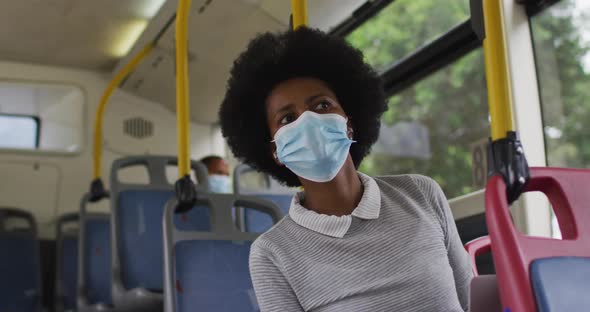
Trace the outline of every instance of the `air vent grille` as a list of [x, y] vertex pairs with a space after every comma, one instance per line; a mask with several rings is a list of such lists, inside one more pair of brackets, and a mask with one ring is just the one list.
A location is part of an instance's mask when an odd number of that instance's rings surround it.
[[125, 120], [123, 126], [125, 134], [129, 136], [137, 139], [141, 139], [153, 136], [154, 131], [154, 127], [153, 122], [145, 119], [141, 117], [134, 117]]

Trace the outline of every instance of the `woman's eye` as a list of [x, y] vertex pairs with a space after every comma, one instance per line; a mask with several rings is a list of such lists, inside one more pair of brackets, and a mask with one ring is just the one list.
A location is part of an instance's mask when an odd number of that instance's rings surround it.
[[280, 125], [285, 125], [295, 120], [291, 114], [287, 114], [289, 115], [285, 115], [282, 119], [281, 117], [280, 122], [279, 120]]
[[317, 104], [315, 108], [315, 110], [325, 110], [331, 107], [332, 103], [326, 100], [323, 100]]

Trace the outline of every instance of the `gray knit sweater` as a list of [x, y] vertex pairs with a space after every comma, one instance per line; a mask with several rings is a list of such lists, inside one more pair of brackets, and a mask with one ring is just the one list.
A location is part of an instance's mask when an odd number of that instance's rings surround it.
[[250, 270], [258, 302], [262, 312], [287, 311], [467, 311], [469, 284], [472, 276], [470, 262], [459, 238], [451, 212], [442, 190], [434, 181], [426, 177], [417, 175], [388, 176], [373, 179], [359, 172], [364, 188], [363, 197], [352, 215], [340, 217], [321, 215], [302, 207], [295, 195], [289, 214], [270, 230], [259, 237], [252, 246], [250, 257]]

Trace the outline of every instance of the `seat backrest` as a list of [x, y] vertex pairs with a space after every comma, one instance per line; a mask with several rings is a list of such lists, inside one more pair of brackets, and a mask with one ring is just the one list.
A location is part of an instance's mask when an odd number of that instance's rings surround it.
[[[39, 243], [37, 237], [37, 228], [32, 214], [23, 210], [8, 208], [0, 208], [0, 311], [15, 311], [24, 312], [41, 311], [41, 273], [39, 253]], [[10, 226], [14, 221], [19, 226], [14, 229]]]
[[111, 226], [110, 215], [106, 213], [87, 212], [87, 206], [89, 202], [90, 194], [85, 194], [81, 201], [79, 217], [79, 234], [78, 257], [78, 273], [77, 290], [78, 302], [85, 306], [99, 304], [112, 304], [111, 283]]
[[56, 299], [56, 304], [60, 310], [64, 309], [69, 310], [75, 309], [76, 305], [77, 287], [77, 279], [78, 247], [79, 217], [78, 213], [70, 213], [62, 216], [58, 219], [56, 227]]
[[198, 311], [258, 311], [256, 300], [248, 269], [248, 260], [251, 244], [259, 234], [243, 232], [236, 227], [232, 216], [233, 206], [248, 207], [270, 215], [274, 222], [278, 222], [283, 215], [273, 202], [250, 196], [206, 193], [201, 193], [198, 199], [198, 205], [209, 207], [211, 215], [211, 232], [184, 231], [174, 226], [174, 212], [176, 201], [169, 202], [166, 209], [164, 224], [165, 246], [165, 312]]
[[[243, 177], [250, 173], [256, 171], [248, 165], [242, 164], [235, 168], [234, 173], [234, 193], [239, 194], [260, 197], [275, 203], [284, 215], [288, 214], [289, 209], [295, 192], [294, 190], [283, 186], [278, 182], [268, 175], [263, 173], [257, 173], [262, 181], [261, 185], [256, 186], [248, 185]], [[267, 214], [251, 209], [238, 209], [237, 217], [239, 226], [247, 232], [252, 232], [261, 233], [266, 231], [272, 227], [273, 221]]]
[[[113, 233], [113, 283], [117, 285], [116, 289], [128, 289], [140, 288], [157, 293], [163, 291], [163, 261], [162, 220], [166, 202], [175, 195], [174, 187], [168, 180], [166, 173], [166, 167], [177, 163], [176, 157], [160, 156], [138, 156], [119, 159], [113, 163], [111, 174], [111, 198]], [[208, 231], [208, 209], [195, 209], [177, 218], [179, 224], [187, 229], [201, 230]], [[118, 176], [119, 170], [134, 166], [145, 166], [149, 179], [149, 184], [130, 184], [119, 180]], [[191, 165], [198, 181], [198, 189], [207, 190], [207, 169], [202, 163], [193, 161]]]
[[563, 240], [527, 236], [518, 231], [512, 221], [506, 194], [506, 185], [500, 176], [493, 176], [486, 187], [486, 215], [502, 302], [504, 310], [519, 311], [560, 311], [579, 311], [587, 309], [590, 304], [587, 294], [590, 293], [590, 278], [580, 279], [568, 274], [566, 269], [581, 275], [590, 274], [590, 210], [588, 206], [590, 195], [588, 188], [590, 184], [590, 170], [554, 168], [531, 168], [531, 178], [525, 187], [525, 192], [540, 191], [547, 196], [553, 208], [561, 230]]

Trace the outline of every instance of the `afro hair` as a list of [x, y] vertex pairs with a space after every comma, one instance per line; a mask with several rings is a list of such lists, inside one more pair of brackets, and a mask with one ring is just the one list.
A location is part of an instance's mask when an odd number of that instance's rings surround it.
[[380, 116], [388, 108], [380, 77], [369, 65], [364, 62], [362, 53], [348, 44], [344, 39], [328, 35], [318, 30], [302, 27], [297, 30], [278, 33], [264, 33], [259, 35], [250, 42], [247, 48], [234, 62], [227, 85], [227, 92], [219, 112], [222, 132], [234, 155], [243, 162], [262, 172], [269, 174], [280, 182], [289, 186], [299, 186], [300, 182], [296, 175], [287, 168], [276, 163], [271, 154], [271, 136], [266, 117], [266, 101], [273, 88], [282, 82], [295, 78], [313, 78], [323, 81], [336, 95], [344, 111], [351, 121], [356, 143], [351, 145], [350, 152], [353, 162], [357, 168], [378, 138], [380, 125]]

